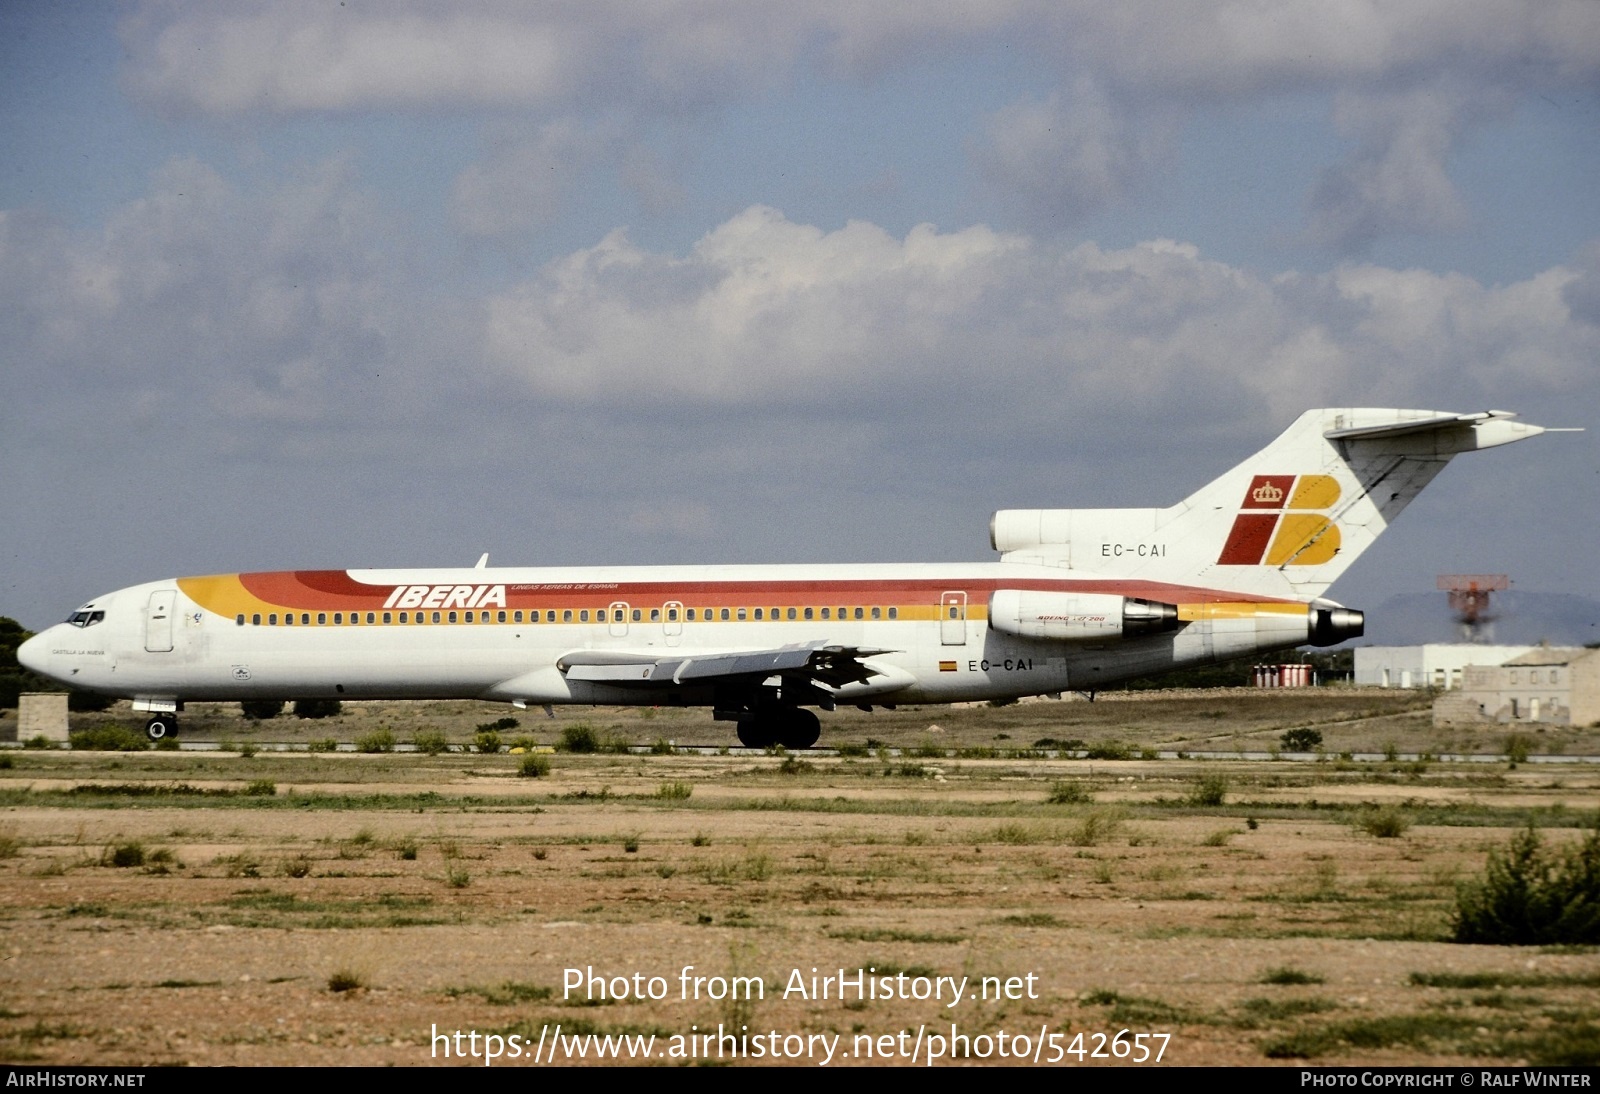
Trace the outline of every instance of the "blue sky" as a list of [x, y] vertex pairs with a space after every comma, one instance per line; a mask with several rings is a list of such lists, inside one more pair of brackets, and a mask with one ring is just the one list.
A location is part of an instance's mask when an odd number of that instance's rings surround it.
[[1571, 2], [987, 3], [591, 3], [0, 5], [0, 507], [0, 611], [38, 627], [106, 588], [179, 573], [298, 567], [455, 564], [489, 550], [497, 564], [985, 559], [987, 515], [994, 507], [1168, 504], [1249, 453], [1312, 404], [1514, 409], [1538, 423], [1591, 428], [1460, 461], [1332, 592], [1357, 607], [1430, 587], [1437, 571], [1509, 571], [1521, 589], [1600, 595], [1591, 553], [1600, 496], [1600, 5]]

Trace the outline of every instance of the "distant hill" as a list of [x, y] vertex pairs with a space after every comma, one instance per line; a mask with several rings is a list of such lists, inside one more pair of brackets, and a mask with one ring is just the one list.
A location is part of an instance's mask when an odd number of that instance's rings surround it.
[[[1542, 641], [1555, 645], [1577, 646], [1600, 642], [1600, 601], [1571, 594], [1524, 592], [1513, 589], [1493, 594], [1494, 618], [1485, 635], [1485, 641], [1506, 645], [1536, 644]], [[1367, 614], [1367, 632], [1355, 645], [1412, 645], [1436, 642], [1460, 642], [1464, 638], [1448, 607], [1446, 592], [1395, 595]]]

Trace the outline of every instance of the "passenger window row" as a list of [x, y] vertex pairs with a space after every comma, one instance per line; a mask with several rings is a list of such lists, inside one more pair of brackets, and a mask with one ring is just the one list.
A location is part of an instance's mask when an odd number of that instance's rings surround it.
[[[248, 625], [289, 626], [351, 626], [360, 625], [488, 623], [565, 623], [621, 623], [627, 622], [624, 609], [569, 609], [525, 610], [380, 612], [253, 613], [248, 616]], [[665, 608], [665, 621], [761, 621], [898, 619], [898, 607], [865, 607], [713, 608], [696, 609]], [[648, 608], [649, 622], [662, 622], [664, 609]], [[75, 615], [70, 621], [81, 627], [100, 621], [104, 613], [96, 611], [94, 618], [80, 623]], [[645, 609], [631, 608], [631, 622], [643, 622]], [[237, 626], [247, 625], [246, 613], [236, 614]]]

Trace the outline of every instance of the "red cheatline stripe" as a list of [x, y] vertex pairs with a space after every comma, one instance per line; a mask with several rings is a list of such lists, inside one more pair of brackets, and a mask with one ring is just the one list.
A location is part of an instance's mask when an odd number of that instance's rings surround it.
[[[578, 589], [574, 584], [515, 583], [497, 579], [495, 571], [485, 571], [485, 577], [460, 583], [472, 587], [504, 585], [507, 608], [602, 608], [619, 601], [646, 608], [677, 600], [685, 607], [827, 607], [939, 605], [943, 593], [956, 589], [966, 592], [968, 603], [976, 607], [998, 588], [1067, 593], [1102, 593], [1174, 603], [1235, 602], [1242, 598], [1237, 591], [1147, 581], [993, 577], [924, 579], [689, 581], [652, 580]], [[295, 610], [379, 610], [401, 583], [370, 584], [355, 580], [344, 571], [287, 571], [239, 574], [237, 579], [247, 592], [270, 605]], [[1258, 563], [1267, 546], [1276, 515], [1240, 515], [1221, 562], [1230, 563], [1230, 553], [1242, 555], [1238, 563]], [[1266, 525], [1234, 549], [1241, 527], [1264, 521]], [[428, 582], [424, 571], [416, 585], [447, 586], [447, 582]], [[1244, 597], [1272, 601], [1284, 598]]]

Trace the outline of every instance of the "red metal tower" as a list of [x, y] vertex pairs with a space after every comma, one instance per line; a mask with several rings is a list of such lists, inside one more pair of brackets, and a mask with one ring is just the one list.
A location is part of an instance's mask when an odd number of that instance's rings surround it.
[[1491, 592], [1509, 589], [1510, 582], [1507, 574], [1458, 574], [1454, 575], [1437, 575], [1437, 588], [1448, 592], [1450, 610], [1454, 612], [1470, 642], [1482, 638], [1482, 628], [1494, 619], [1490, 611]]

